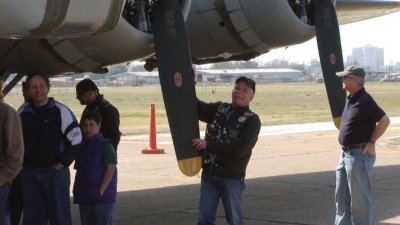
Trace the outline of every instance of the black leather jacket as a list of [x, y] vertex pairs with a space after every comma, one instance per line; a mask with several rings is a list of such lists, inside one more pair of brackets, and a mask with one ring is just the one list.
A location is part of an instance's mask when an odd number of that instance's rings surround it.
[[215, 102], [217, 103], [205, 103], [198, 100], [198, 108], [199, 120], [207, 123], [207, 128], [205, 140], [207, 140], [207, 145], [205, 150], [203, 172], [236, 179], [244, 179], [246, 172], [246, 168], [252, 153], [252, 150], [258, 139], [258, 135], [260, 131], [261, 123], [258, 115], [251, 111], [248, 106], [244, 107], [233, 108], [230, 103]]

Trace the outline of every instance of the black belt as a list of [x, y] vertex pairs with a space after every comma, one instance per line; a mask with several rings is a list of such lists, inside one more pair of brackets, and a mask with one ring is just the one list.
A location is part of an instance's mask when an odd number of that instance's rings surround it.
[[346, 146], [342, 145], [342, 150], [345, 151], [351, 150], [354, 149], [358, 149], [363, 148], [365, 147], [367, 143], [360, 143], [362, 144], [357, 144]]

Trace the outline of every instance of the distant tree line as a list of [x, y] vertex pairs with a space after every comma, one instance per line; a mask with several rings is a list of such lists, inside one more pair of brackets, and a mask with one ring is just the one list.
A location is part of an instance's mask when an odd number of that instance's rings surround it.
[[297, 70], [304, 71], [304, 64], [301, 64], [290, 62], [284, 59], [274, 59], [274, 60], [267, 62], [262, 62], [253, 60], [245, 61], [225, 62], [219, 63], [215, 63], [211, 65], [210, 69], [259, 69], [257, 68], [263, 69], [267, 69], [284, 68]]
[[105, 73], [95, 73], [87, 72], [74, 74], [72, 77], [75, 79], [79, 79], [84, 77], [88, 75], [91, 79], [95, 80], [108, 78], [114, 75], [122, 73], [127, 72], [129, 68], [126, 63], [122, 64], [119, 64], [108, 67], [108, 71]]
[[[216, 63], [206, 68], [212, 69], [216, 69], [220, 70], [227, 69], [264, 69], [285, 68], [297, 70], [302, 71], [305, 76], [308, 70], [306, 65], [292, 62], [282, 59], [275, 59], [268, 62], [264, 62], [252, 60], [246, 61], [237, 61]], [[108, 78], [114, 75], [130, 71], [145, 71], [142, 64], [129, 64], [123, 63], [125, 64], [119, 64], [108, 67], [108, 72], [99, 74], [86, 72], [84, 73], [78, 73], [73, 75], [73, 79], [77, 79], [85, 77], [85, 75], [89, 75], [91, 79], [95, 80]], [[200, 66], [195, 67], [198, 68], [202, 68], [201, 64]]]
[[305, 74], [307, 70], [305, 65], [288, 61], [283, 59], [275, 59], [273, 60], [268, 62], [254, 61], [256, 60], [242, 61], [228, 62], [216, 63], [211, 65], [210, 69], [260, 69], [270, 69], [281, 68], [292, 69], [302, 71], [304, 75]]

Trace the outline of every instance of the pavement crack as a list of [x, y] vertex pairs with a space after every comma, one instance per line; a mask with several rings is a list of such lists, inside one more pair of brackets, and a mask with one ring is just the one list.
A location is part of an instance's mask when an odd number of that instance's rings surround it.
[[[335, 186], [330, 185], [326, 185], [319, 188], [314, 188], [302, 191], [298, 191], [285, 193], [281, 194], [276, 194], [272, 196], [266, 198], [272, 199], [275, 198], [282, 198], [280, 197], [295, 195], [304, 193], [308, 193], [312, 192], [321, 191], [323, 190], [335, 188]], [[246, 201], [250, 200], [254, 200], [259, 199], [259, 196], [253, 198], [249, 197], [246, 200]]]
[[286, 154], [274, 156], [262, 157], [252, 157], [250, 160], [252, 161], [268, 159], [272, 159], [288, 157], [292, 157], [308, 155], [322, 154], [323, 153], [330, 152], [328, 151], [320, 151], [318, 152], [308, 152], [304, 153], [290, 154]]
[[299, 225], [316, 225], [318, 224], [308, 223], [302, 223], [287, 221], [272, 220], [266, 219], [256, 219], [250, 218], [246, 218], [244, 219], [248, 221], [261, 222], [266, 222], [278, 224], [282, 224]]

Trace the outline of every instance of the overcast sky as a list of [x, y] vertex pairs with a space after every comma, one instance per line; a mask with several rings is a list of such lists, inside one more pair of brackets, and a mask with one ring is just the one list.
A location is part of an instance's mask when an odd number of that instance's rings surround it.
[[[340, 26], [343, 54], [344, 59], [345, 61], [347, 56], [352, 54], [352, 48], [359, 47], [368, 44], [378, 47], [384, 48], [385, 60], [385, 64], [389, 64], [389, 61], [394, 62], [400, 62], [400, 31], [398, 23], [400, 22], [400, 13], [396, 13], [385, 16], [360, 22]], [[311, 59], [319, 59], [316, 39], [314, 38], [309, 41], [299, 45], [289, 47], [288, 49], [282, 49], [284, 48], [274, 50], [259, 57], [255, 60], [269, 61], [275, 58], [282, 58], [287, 60], [307, 63], [311, 61]], [[300, 60], [299, 56], [302, 56]]]

